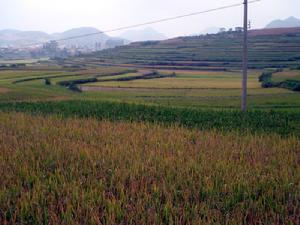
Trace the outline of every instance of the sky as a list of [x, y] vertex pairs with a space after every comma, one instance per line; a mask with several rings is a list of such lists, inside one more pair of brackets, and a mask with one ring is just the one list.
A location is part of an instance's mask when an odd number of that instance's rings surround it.
[[[242, 2], [244, 0], [0, 0], [0, 29], [36, 30], [43, 31], [50, 33], [61, 32], [72, 28], [85, 26], [98, 28], [100, 30], [106, 30], [173, 16], [181, 15]], [[231, 27], [242, 26], [243, 10], [242, 6], [239, 7], [195, 16], [174, 21], [170, 21], [150, 26], [168, 37], [196, 34], [209, 27]], [[261, 28], [270, 22], [275, 19], [284, 19], [291, 16], [300, 18], [300, 0], [261, 0], [261, 2], [254, 3], [249, 6], [249, 18], [253, 28]], [[116, 36], [120, 33], [108, 33], [112, 36]]]

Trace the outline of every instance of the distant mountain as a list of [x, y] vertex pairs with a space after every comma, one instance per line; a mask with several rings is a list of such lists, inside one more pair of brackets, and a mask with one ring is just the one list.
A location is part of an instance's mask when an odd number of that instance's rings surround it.
[[43, 41], [47, 41], [51, 39], [51, 35], [41, 31], [23, 31], [8, 29], [4, 30], [0, 30], [0, 46], [11, 46], [20, 47], [20, 46], [34, 43]]
[[19, 30], [9, 29], [4, 29], [6, 30], [1, 30], [0, 33], [3, 35], [11, 35], [21, 32]]
[[148, 27], [147, 28], [138, 30], [130, 30], [126, 31], [119, 36], [119, 37], [127, 40], [131, 42], [136, 42], [154, 40], [163, 40], [168, 38], [165, 35], [158, 32], [152, 28]]
[[71, 29], [61, 33], [56, 33], [52, 35], [54, 40], [55, 39], [63, 39], [76, 36], [80, 36], [89, 34], [100, 33], [100, 34], [95, 35], [87, 36], [83, 38], [78, 38], [65, 41], [61, 42], [61, 44], [69, 46], [75, 45], [73, 46], [80, 46], [93, 47], [97, 43], [105, 44], [106, 40], [113, 39], [107, 35], [103, 33], [99, 30], [95, 28], [91, 27], [80, 27], [82, 28], [77, 28]]
[[94, 47], [96, 43], [104, 48], [106, 47], [107, 43], [111, 46], [115, 44], [111, 42], [117, 43], [119, 45], [125, 41], [119, 38], [114, 38], [107, 35], [103, 33], [99, 30], [95, 28], [91, 27], [79, 27], [81, 28], [76, 28], [65, 31], [61, 33], [48, 34], [44, 32], [40, 31], [23, 31], [8, 29], [0, 31], [0, 47], [5, 46], [22, 47], [23, 45], [35, 43], [40, 42], [46, 42], [52, 40], [63, 39], [76, 36], [80, 36], [95, 33], [100, 33], [100, 34], [69, 40], [64, 41], [59, 43], [62, 45], [67, 46], [90, 47]]
[[284, 20], [275, 20], [270, 23], [265, 27], [267, 28], [285, 28], [296, 27], [300, 27], [300, 19], [298, 19], [294, 17], [290, 17]]
[[[61, 33], [55, 33], [52, 35], [57, 36], [61, 38], [66, 38], [68, 37], [81, 35], [94, 33], [98, 33], [101, 31], [97, 29], [92, 27], [78, 27], [80, 28], [75, 28], [65, 31]], [[103, 34], [101, 35], [108, 37], [107, 35]]]

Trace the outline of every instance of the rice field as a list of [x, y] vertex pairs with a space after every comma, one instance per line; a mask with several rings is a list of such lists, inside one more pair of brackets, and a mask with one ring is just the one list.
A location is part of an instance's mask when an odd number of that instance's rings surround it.
[[299, 224], [300, 203], [300, 165], [300, 140], [293, 135], [285, 137], [274, 134], [249, 134], [241, 135], [235, 132], [221, 133], [216, 130], [204, 131], [183, 128], [177, 125], [168, 127], [145, 122], [112, 122], [93, 119], [63, 118], [59, 116], [42, 116], [19, 113], [0, 113], [0, 224], [7, 224], [221, 224]]
[[[160, 74], [167, 74], [176, 73], [176, 77], [143, 80], [103, 82], [106, 78], [107, 79], [136, 76], [141, 74], [146, 70], [140, 69], [135, 72], [127, 72], [129, 68], [111, 67], [88, 67], [84, 69], [79, 69], [49, 66], [48, 70], [44, 67], [40, 65], [31, 65], [23, 69], [15, 70], [1, 70], [0, 73], [0, 102], [23, 101], [39, 101], [65, 99], [74, 100], [93, 100], [122, 102], [173, 107], [198, 108], [211, 108], [236, 109], [240, 107], [241, 85], [241, 72], [237, 71], [205, 71], [171, 70], [158, 70]], [[268, 89], [261, 88], [258, 78], [261, 73], [259, 70], [250, 70], [248, 96], [249, 107], [253, 109], [295, 109], [300, 108], [300, 97], [299, 93], [280, 88]], [[95, 77], [102, 81], [97, 83], [90, 83], [82, 85], [83, 93], [75, 93], [66, 88], [59, 85], [59, 82], [66, 81], [72, 81], [80, 79], [94, 78]], [[45, 78], [50, 79], [51, 85], [45, 85]], [[121, 73], [125, 73], [121, 75], [110, 75], [114, 73]], [[287, 69], [282, 73], [291, 73]]]

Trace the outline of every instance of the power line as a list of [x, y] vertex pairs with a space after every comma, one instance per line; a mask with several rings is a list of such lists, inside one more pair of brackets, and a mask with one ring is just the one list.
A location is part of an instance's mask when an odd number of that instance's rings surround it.
[[[244, 5], [244, 3], [235, 3], [237, 4], [233, 4], [216, 8], [211, 9], [203, 11], [200, 11], [182, 15], [155, 20], [143, 23], [120, 27], [118, 28], [101, 31], [82, 35], [67, 37], [69, 38], [64, 38], [60, 39], [52, 40], [53, 41], [59, 42], [64, 41], [76, 39], [85, 37], [97, 35], [101, 34], [114, 32], [124, 30], [135, 28], [148, 25], [160, 23], [179, 19], [198, 15], [226, 9], [237, 7]], [[47, 42], [37, 42], [37, 43], [26, 45], [23, 47], [27, 46], [27, 47], [31, 46], [40, 45], [45, 43]], [[248, 2], [248, 4], [250, 4], [262, 1], [263, 0], [253, 0]]]

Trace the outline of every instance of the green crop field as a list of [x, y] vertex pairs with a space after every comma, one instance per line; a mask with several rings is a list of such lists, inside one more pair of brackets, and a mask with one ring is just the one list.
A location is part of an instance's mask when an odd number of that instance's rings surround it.
[[[135, 72], [126, 68], [116, 67], [89, 67], [85, 69], [79, 69], [73, 70], [62, 67], [57, 67], [48, 71], [44, 67], [31, 65], [26, 67], [26, 69], [12, 70], [0, 70], [0, 101], [32, 101], [55, 100], [91, 100], [112, 101], [177, 107], [200, 108], [228, 108], [235, 109], [239, 108], [241, 91], [241, 72], [236, 70], [230, 71], [198, 71], [176, 70], [156, 70], [164, 76], [168, 74], [175, 73], [174, 77], [159, 78], [153, 79], [143, 79], [123, 81], [111, 81], [115, 79], [126, 78], [141, 76], [144, 70], [139, 69]], [[281, 88], [266, 89], [261, 87], [258, 78], [262, 71], [258, 70], [250, 70], [248, 84], [249, 104], [250, 108], [279, 109], [290, 108], [299, 109], [300, 105], [300, 98], [298, 93]], [[58, 84], [65, 81], [72, 82], [79, 80], [92, 79], [96, 78], [100, 82], [87, 83], [79, 85], [84, 92], [79, 93], [71, 91], [67, 88]], [[279, 76], [289, 78], [292, 76], [296, 79], [299, 70], [289, 70], [287, 69], [282, 72], [274, 74], [274, 80]], [[52, 84], [46, 86], [45, 81], [46, 77]]]
[[[100, 83], [86, 84], [89, 86], [121, 87], [140, 88], [154, 88], [173, 89], [240, 89], [241, 83], [241, 72], [208, 72], [206, 73], [202, 71], [198, 73], [195, 72], [192, 74], [186, 71], [171, 71], [176, 73], [176, 77], [159, 79], [147, 80], [136, 80], [124, 82], [110, 82]], [[254, 71], [249, 74], [249, 80], [248, 85], [250, 89], [260, 88], [260, 85], [258, 81], [258, 72]]]
[[252, 36], [250, 40], [250, 64], [248, 84], [248, 112], [240, 112], [241, 84], [239, 34], [228, 34], [183, 38], [159, 42], [135, 43], [129, 46], [66, 59], [38, 60], [22, 61], [0, 67], [0, 224], [234, 224], [300, 224], [300, 105], [299, 34], [291, 35]]

